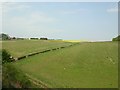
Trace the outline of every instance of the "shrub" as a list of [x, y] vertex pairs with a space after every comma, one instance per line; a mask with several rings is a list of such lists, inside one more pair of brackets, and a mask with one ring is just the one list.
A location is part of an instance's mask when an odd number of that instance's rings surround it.
[[2, 49], [2, 62], [3, 64], [9, 62], [11, 62], [10, 56], [12, 56], [4, 49]]

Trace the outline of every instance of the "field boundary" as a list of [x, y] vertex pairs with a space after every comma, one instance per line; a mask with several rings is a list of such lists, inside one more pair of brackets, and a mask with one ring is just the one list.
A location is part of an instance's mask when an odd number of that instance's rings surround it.
[[33, 56], [41, 53], [45, 53], [51, 51], [59, 50], [62, 49], [73, 46], [78, 44], [80, 43], [76, 43], [66, 46], [56, 47], [58, 48], [47, 49], [45, 50], [32, 53], [30, 53], [26, 55], [16, 58], [12, 56], [10, 57], [12, 60], [12, 62], [17, 61], [22, 59], [27, 58], [31, 56]]

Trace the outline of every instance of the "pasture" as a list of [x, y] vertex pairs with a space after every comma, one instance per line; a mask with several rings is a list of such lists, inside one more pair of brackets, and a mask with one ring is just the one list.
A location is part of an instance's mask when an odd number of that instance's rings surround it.
[[7, 50], [12, 56], [17, 58], [18, 57], [19, 57], [32, 53], [41, 51], [54, 48], [58, 48], [62, 46], [67, 46], [73, 44], [69, 42], [68, 42], [53, 40], [14, 40], [10, 41], [2, 41], [2, 48]]
[[[80, 43], [71, 47], [69, 47], [62, 49], [57, 50], [44, 53], [40, 54], [27, 58], [21, 60], [11, 64], [20, 69], [28, 76], [34, 80], [32, 81], [36, 80], [39, 82], [43, 83], [46, 87], [51, 88], [117, 88], [118, 86], [118, 43], [116, 42], [88, 42]], [[12, 44], [10, 45], [5, 42], [4, 43], [4, 47], [8, 50], [13, 54], [17, 56], [25, 54], [28, 52], [39, 50], [46, 48], [50, 48], [55, 47], [61, 45], [66, 45], [66, 43], [60, 42], [50, 42], [49, 46], [47, 41], [46, 40], [44, 44], [40, 42], [37, 45], [37, 41], [25, 42], [27, 41], [18, 41], [16, 46], [14, 43], [16, 42], [9, 42]], [[23, 46], [22, 46], [18, 44], [23, 44]], [[11, 45], [14, 45], [15, 46], [11, 46]], [[42, 45], [39, 44], [41, 43]]]

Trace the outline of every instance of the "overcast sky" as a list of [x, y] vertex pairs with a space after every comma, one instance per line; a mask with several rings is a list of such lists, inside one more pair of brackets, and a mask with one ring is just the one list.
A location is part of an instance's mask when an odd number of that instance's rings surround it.
[[85, 3], [79, 2], [80, 3], [76, 2], [75, 3], [71, 2], [66, 2], [68, 3], [63, 2], [59, 3], [49, 2], [44, 3], [42, 2], [27, 2], [29, 3], [21, 2], [17, 3], [13, 2], [15, 3], [4, 3], [3, 5], [2, 16], [3, 14], [3, 19], [2, 26], [3, 24], [2, 32], [9, 34], [10, 36], [21, 37], [46, 37], [56, 39], [75, 40], [89, 40], [93, 41], [102, 40], [110, 40], [118, 35], [118, 12], [117, 8], [118, 3], [116, 2], [98, 2], [100, 3], [94, 2], [83, 2]]

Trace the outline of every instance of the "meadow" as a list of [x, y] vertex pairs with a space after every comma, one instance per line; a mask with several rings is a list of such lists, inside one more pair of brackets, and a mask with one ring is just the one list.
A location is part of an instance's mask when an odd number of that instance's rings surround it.
[[[54, 88], [117, 88], [118, 86], [118, 43], [116, 42], [83, 42], [76, 45], [70, 46], [72, 47], [67, 47], [63, 49], [60, 49], [48, 52], [35, 55], [31, 57], [26, 58], [16, 62], [12, 63], [11, 64], [25, 73], [34, 83], [36, 82], [40, 83], [44, 86], [42, 87]], [[45, 41], [43, 45], [43, 42], [36, 41], [27, 42], [25, 41], [18, 41], [14, 42], [3, 42], [4, 46], [3, 47], [8, 50], [15, 56], [19, 56], [18, 52], [21, 55], [38, 50], [41, 50], [41, 48], [50, 48], [58, 46], [71, 44], [72, 43], [58, 42], [53, 42]], [[41, 87], [39, 84], [35, 84], [39, 87]], [[50, 43], [48, 46], [48, 42]], [[39, 42], [39, 44], [36, 43]]]
[[12, 56], [17, 58], [18, 57], [19, 57], [32, 53], [45, 50], [54, 48], [58, 48], [62, 46], [67, 46], [73, 44], [69, 42], [64, 42], [61, 40], [12, 40], [10, 41], [2, 41], [2, 48], [7, 50]]

